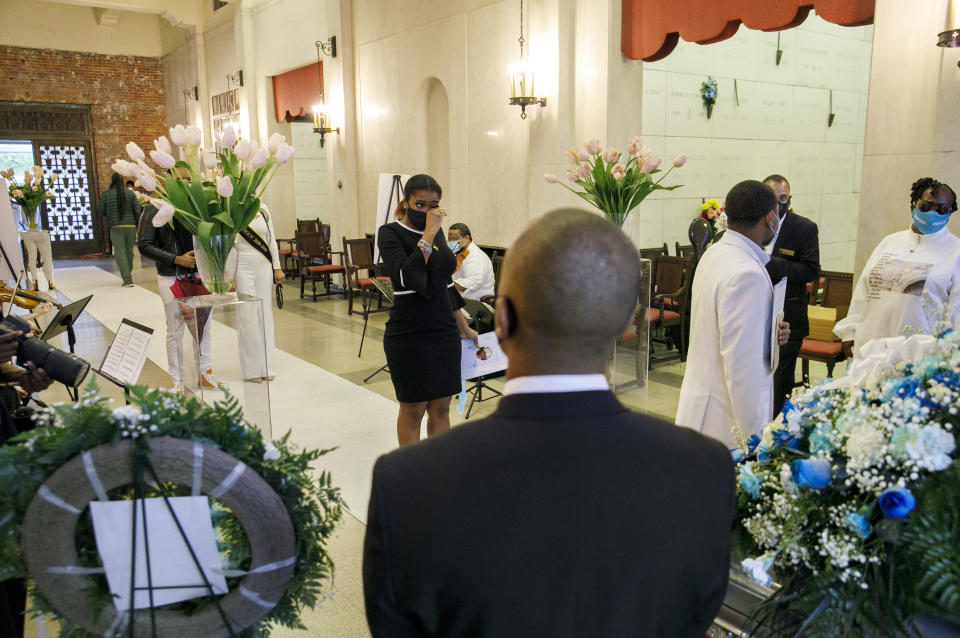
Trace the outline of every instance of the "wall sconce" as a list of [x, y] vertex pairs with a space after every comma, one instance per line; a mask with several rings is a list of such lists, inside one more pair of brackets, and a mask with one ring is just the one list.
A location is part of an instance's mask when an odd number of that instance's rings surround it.
[[231, 81], [239, 87], [243, 86], [243, 70], [239, 70], [235, 74], [226, 74], [227, 83], [227, 87], [229, 91]]
[[510, 71], [511, 81], [511, 93], [509, 101], [511, 105], [521, 105], [521, 118], [526, 120], [525, 110], [527, 106], [536, 104], [542, 107], [546, 106], [548, 99], [536, 97], [534, 86], [534, 72], [529, 66], [524, 56], [524, 11], [523, 0], [520, 0], [520, 36], [518, 40], [520, 47], [520, 62], [512, 67]]
[[332, 58], [337, 58], [337, 49], [336, 36], [331, 36], [326, 42], [322, 41], [316, 41], [315, 45], [318, 49], [318, 60], [320, 51]]
[[190, 99], [194, 101], [199, 101], [198, 85], [190, 89], [183, 89], [182, 93], [184, 100]]
[[325, 135], [329, 133], [340, 133], [339, 127], [335, 128], [330, 127], [329, 112], [324, 104], [317, 104], [313, 106], [314, 124], [314, 132], [320, 134], [320, 147], [324, 148]]

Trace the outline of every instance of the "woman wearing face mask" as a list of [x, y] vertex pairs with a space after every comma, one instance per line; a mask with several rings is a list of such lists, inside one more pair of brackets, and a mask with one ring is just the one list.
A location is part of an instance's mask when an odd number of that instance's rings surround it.
[[886, 236], [872, 253], [855, 288], [847, 316], [836, 324], [833, 331], [843, 342], [844, 352], [849, 356], [858, 356], [861, 346], [874, 339], [901, 336], [907, 327], [928, 334], [937, 334], [960, 321], [960, 240], [946, 228], [950, 215], [957, 210], [956, 195], [949, 186], [928, 177], [916, 181], [911, 188], [912, 223], [909, 229]]
[[419, 441], [422, 418], [426, 412], [428, 437], [450, 429], [449, 410], [451, 397], [461, 390], [460, 367], [461, 338], [477, 339], [477, 334], [467, 326], [466, 319], [459, 310], [464, 303], [451, 278], [457, 264], [440, 227], [447, 212], [438, 206], [443, 190], [433, 177], [420, 174], [410, 178], [404, 188], [404, 199], [394, 212], [396, 221], [382, 226], [377, 239], [380, 254], [395, 291], [395, 303], [386, 326], [383, 342], [385, 354], [400, 407], [397, 424], [398, 442], [402, 445]]

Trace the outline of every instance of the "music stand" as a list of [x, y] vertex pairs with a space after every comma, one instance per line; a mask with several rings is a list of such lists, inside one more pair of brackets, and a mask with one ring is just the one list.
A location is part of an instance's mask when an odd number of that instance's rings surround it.
[[75, 354], [75, 348], [76, 338], [73, 326], [76, 321], [84, 310], [89, 301], [92, 299], [92, 294], [88, 296], [61, 308], [40, 337], [41, 340], [48, 341], [52, 338], [66, 331], [68, 336], [69, 351]]
[[[388, 279], [384, 279], [372, 278], [372, 284], [378, 291], [390, 304], [394, 303], [395, 296], [392, 282]], [[369, 315], [367, 311], [367, 299], [365, 295], [364, 300], [364, 311], [365, 309], [364, 324], [361, 339], [360, 351], [362, 352], [362, 348]], [[385, 371], [389, 372], [388, 364], [385, 364], [363, 380], [364, 384], [379, 373]]]
[[[469, 419], [471, 411], [476, 402], [482, 402], [502, 396], [502, 393], [489, 385], [485, 381], [498, 375], [484, 375], [468, 380], [474, 384], [466, 390], [467, 394], [471, 395], [471, 400], [463, 419]], [[486, 389], [493, 394], [484, 398], [483, 389]]]
[[[388, 224], [394, 201], [399, 205], [403, 199], [403, 189], [402, 176], [398, 174], [392, 175], [390, 193], [385, 202], [382, 225]], [[394, 302], [394, 291], [390, 280], [382, 280], [375, 278], [379, 274], [382, 261], [382, 256], [375, 241], [375, 261], [373, 283], [381, 295], [383, 295], [392, 306]], [[364, 307], [365, 312], [363, 329], [358, 357], [361, 355], [369, 313], [366, 304], [366, 297]], [[388, 364], [384, 364], [362, 381], [366, 383], [380, 372], [389, 371]]]

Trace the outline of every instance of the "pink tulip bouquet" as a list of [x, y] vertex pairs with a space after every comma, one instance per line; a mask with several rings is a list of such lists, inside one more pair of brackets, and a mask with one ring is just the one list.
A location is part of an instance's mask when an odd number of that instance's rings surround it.
[[202, 149], [202, 133], [199, 127], [178, 125], [169, 130], [169, 140], [164, 135], [154, 141], [155, 150], [149, 152], [150, 158], [162, 170], [157, 171], [145, 162], [146, 154], [132, 141], [125, 146], [130, 160], [118, 159], [111, 168], [123, 176], [135, 178], [135, 185], [150, 195], [149, 201], [158, 211], [153, 220], [154, 226], [160, 227], [176, 217], [193, 235], [200, 274], [207, 288], [216, 293], [228, 292], [233, 283], [227, 271], [227, 257], [238, 233], [245, 229], [260, 211], [260, 197], [280, 167], [292, 158], [294, 148], [286, 143], [284, 136], [274, 133], [262, 149], [256, 142], [239, 139], [233, 128], [228, 126], [217, 137], [217, 152]]
[[664, 186], [660, 184], [673, 168], [682, 166], [688, 161], [684, 154], [677, 155], [669, 169], [655, 181], [653, 176], [662, 172], [659, 168], [663, 158], [653, 156], [652, 150], [643, 144], [638, 136], [628, 141], [627, 153], [624, 157], [616, 148], [602, 149], [597, 139], [571, 148], [564, 154], [574, 167], [566, 170], [566, 178], [584, 190], [578, 190], [562, 183], [557, 176], [550, 174], [544, 176], [547, 183], [558, 183], [596, 207], [611, 221], [622, 227], [630, 211], [637, 206], [654, 190], [674, 190], [682, 185]]
[[[25, 171], [22, 183], [16, 180], [14, 169], [10, 168], [4, 171], [0, 171], [0, 175], [8, 180], [8, 192], [11, 200], [18, 204], [21, 208], [29, 229], [36, 230], [39, 226], [38, 209], [41, 202], [54, 198], [53, 193], [45, 188], [43, 182], [43, 169], [39, 166], [33, 166], [31, 171]], [[52, 173], [49, 179], [51, 184], [58, 179], [57, 174]]]

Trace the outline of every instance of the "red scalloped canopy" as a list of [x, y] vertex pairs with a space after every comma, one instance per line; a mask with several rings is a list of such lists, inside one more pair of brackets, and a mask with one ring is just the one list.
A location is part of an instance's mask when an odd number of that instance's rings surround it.
[[861, 26], [873, 23], [875, 0], [684, 0], [622, 0], [622, 52], [632, 60], [655, 61], [663, 58], [673, 51], [680, 36], [686, 41], [707, 44], [724, 40], [732, 36], [742, 24], [753, 30], [774, 31], [785, 30], [799, 25], [805, 20], [812, 8], [823, 19], [842, 26]]
[[273, 77], [273, 84], [275, 104], [275, 111], [277, 122], [290, 121], [295, 117], [311, 114], [313, 105], [323, 101], [322, 79], [322, 67], [320, 61]]

